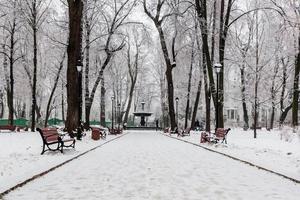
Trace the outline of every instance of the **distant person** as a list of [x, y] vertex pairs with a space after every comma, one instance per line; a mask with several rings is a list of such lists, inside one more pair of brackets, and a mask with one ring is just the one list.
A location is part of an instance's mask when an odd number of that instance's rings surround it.
[[124, 123], [123, 125], [123, 129], [126, 130], [127, 126], [127, 123]]
[[160, 121], [156, 120], [156, 131], [158, 131], [159, 127], [159, 122]]

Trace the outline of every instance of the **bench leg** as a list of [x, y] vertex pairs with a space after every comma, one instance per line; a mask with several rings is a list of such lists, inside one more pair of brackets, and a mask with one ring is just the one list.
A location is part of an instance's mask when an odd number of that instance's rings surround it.
[[[64, 143], [63, 141], [59, 144], [61, 144], [61, 150], [60, 148], [61, 153], [63, 153], [63, 149]], [[59, 147], [58, 146], [58, 148], [59, 148]]]
[[41, 154], [42, 156], [44, 154], [45, 150], [45, 144], [43, 144], [43, 148]]

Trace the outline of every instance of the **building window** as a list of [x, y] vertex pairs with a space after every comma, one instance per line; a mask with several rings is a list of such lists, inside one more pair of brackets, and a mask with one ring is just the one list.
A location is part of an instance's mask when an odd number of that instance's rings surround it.
[[229, 120], [233, 120], [236, 119], [236, 115], [237, 117], [236, 112], [238, 112], [234, 109], [230, 109], [228, 110], [227, 111], [227, 115]]

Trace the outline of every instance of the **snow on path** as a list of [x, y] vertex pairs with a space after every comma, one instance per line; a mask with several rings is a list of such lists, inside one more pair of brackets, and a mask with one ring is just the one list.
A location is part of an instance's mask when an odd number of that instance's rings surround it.
[[90, 131], [87, 134], [87, 136], [82, 138], [82, 141], [76, 141], [75, 149], [65, 149], [63, 155], [59, 152], [47, 152], [43, 155], [40, 155], [42, 148], [42, 140], [38, 132], [23, 132], [17, 133], [13, 132], [3, 133], [1, 131], [0, 136], [0, 193], [1, 193], [14, 186], [30, 178], [35, 175], [45, 171], [59, 164], [80, 154], [84, 152], [116, 137], [117, 136], [109, 135], [107, 136], [106, 140], [101, 140], [95, 141], [91, 139]]
[[5, 197], [5, 199], [61, 199], [107, 199], [111, 200], [128, 199], [149, 199], [154, 200], [158, 199], [167, 200], [208, 199], [212, 200], [217, 199], [275, 199], [294, 200], [300, 196], [300, 185], [233, 160], [180, 141], [174, 140], [154, 132], [133, 132], [90, 153], [23, 187]]
[[[276, 130], [269, 131], [263, 130], [258, 130], [258, 136], [255, 140], [253, 137], [253, 131], [244, 131], [241, 129], [232, 129], [229, 133], [227, 138], [228, 144], [226, 145], [217, 145], [213, 144], [203, 143], [201, 145], [207, 148], [241, 159], [266, 168], [296, 179], [300, 181], [300, 141], [295, 134], [291, 133], [292, 136], [294, 136], [293, 141], [287, 142], [280, 139], [280, 131]], [[180, 137], [179, 139], [191, 142], [196, 144], [200, 144], [200, 132], [191, 131], [191, 136], [187, 137]], [[177, 138], [176, 134], [171, 136]]]

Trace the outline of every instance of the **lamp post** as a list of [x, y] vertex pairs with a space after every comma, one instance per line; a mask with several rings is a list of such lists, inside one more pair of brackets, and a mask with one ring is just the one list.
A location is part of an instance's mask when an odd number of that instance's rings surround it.
[[114, 127], [114, 96], [111, 97], [112, 103], [112, 121], [111, 128], [113, 131]]
[[216, 128], [216, 131], [219, 126], [219, 74], [221, 70], [222, 66], [220, 63], [216, 63], [215, 65], [214, 63], [214, 67], [216, 72], [217, 81], [216, 98], [216, 113], [215, 111], [216, 117], [216, 123], [215, 130]]
[[178, 105], [179, 99], [177, 96], [175, 100], [176, 102], [176, 122], [178, 128]]
[[81, 120], [82, 114], [82, 71], [83, 65], [81, 61], [82, 60], [78, 60], [77, 64], [76, 68], [77, 66], [78, 78], [78, 107], [79, 105], [78, 110], [78, 121], [77, 138], [79, 140], [81, 140], [82, 135], [81, 122], [82, 118]]
[[118, 112], [118, 129], [120, 129], [120, 110], [121, 104], [119, 103], [117, 104]]

